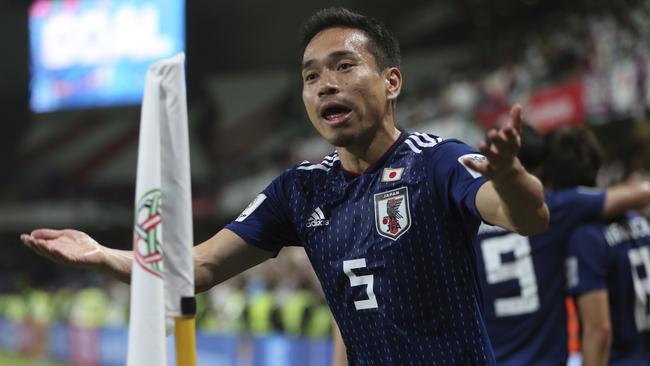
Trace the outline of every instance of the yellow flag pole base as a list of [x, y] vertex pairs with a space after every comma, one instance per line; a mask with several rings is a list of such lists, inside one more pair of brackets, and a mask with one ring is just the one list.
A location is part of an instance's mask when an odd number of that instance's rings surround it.
[[195, 323], [195, 319], [192, 315], [187, 317], [175, 317], [175, 338], [176, 360], [176, 366], [196, 366], [196, 346]]

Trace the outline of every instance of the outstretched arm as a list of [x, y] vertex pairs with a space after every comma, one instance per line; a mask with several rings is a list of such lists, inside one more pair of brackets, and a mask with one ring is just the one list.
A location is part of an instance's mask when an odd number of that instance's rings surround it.
[[[22, 234], [21, 239], [24, 244], [40, 255], [61, 264], [93, 269], [110, 275], [124, 282], [130, 282], [133, 253], [129, 251], [118, 250], [102, 246], [84, 232], [68, 229], [64, 230], [38, 229], [29, 234]], [[193, 248], [195, 271], [195, 286], [198, 291], [204, 291], [225, 280], [272, 257], [273, 253], [249, 245], [238, 236], [227, 229], [223, 229], [211, 238]]]
[[233, 232], [227, 229], [223, 229], [211, 238], [193, 248], [195, 271], [195, 286], [198, 292], [206, 291], [217, 284], [222, 282], [244, 271], [273, 257], [273, 253], [248, 244]]
[[483, 219], [491, 224], [500, 226], [523, 235], [530, 235], [540, 233], [546, 230], [549, 220], [549, 212], [544, 200], [542, 184], [536, 177], [527, 172], [517, 157], [521, 144], [520, 132], [522, 123], [521, 106], [516, 105], [510, 110], [510, 122], [499, 130], [493, 130], [488, 133], [487, 139], [478, 146], [480, 152], [487, 158], [486, 162], [477, 162], [469, 159], [464, 162], [473, 169], [483, 174], [489, 181], [482, 185], [477, 193], [476, 200], [476, 206]]
[[624, 183], [608, 188], [602, 214], [602, 218], [606, 219], [610, 219], [618, 217], [622, 215], [628, 210], [643, 209], [650, 204], [650, 182], [646, 181], [633, 181]]

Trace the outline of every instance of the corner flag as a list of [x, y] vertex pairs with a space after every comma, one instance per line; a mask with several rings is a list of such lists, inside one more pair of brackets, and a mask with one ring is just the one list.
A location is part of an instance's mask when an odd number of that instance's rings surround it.
[[177, 365], [195, 366], [194, 293], [192, 248], [193, 244], [188, 130], [184, 70], [184, 55], [180, 54], [149, 66], [147, 74], [141, 116], [138, 156], [134, 229], [134, 259], [131, 281], [131, 295], [127, 366], [166, 366], [165, 333], [165, 322], [172, 317], [176, 318]]

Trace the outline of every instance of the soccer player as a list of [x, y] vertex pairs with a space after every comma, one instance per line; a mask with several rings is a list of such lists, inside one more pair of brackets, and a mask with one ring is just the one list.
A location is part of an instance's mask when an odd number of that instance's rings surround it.
[[650, 224], [646, 218], [633, 213], [628, 214], [608, 223], [603, 222], [584, 224], [574, 231], [570, 238], [567, 262], [567, 281], [570, 293], [575, 296], [582, 329], [582, 356], [585, 365], [647, 365], [646, 354], [646, 340], [650, 326], [650, 313], [647, 308], [650, 301]]
[[[428, 364], [494, 365], [494, 359], [482, 318], [473, 244], [481, 218], [523, 234], [544, 232], [549, 220], [540, 181], [525, 170], [516, 157], [520, 145], [521, 107], [513, 106], [510, 122], [499, 131], [492, 131], [477, 151], [461, 142], [423, 133], [410, 133], [396, 128], [394, 117], [397, 98], [401, 91], [400, 53], [397, 41], [380, 22], [341, 8], [328, 8], [317, 13], [305, 22], [302, 66], [303, 98], [308, 117], [321, 136], [337, 148], [319, 163], [304, 162], [284, 172], [266, 187], [236, 219], [210, 239], [194, 247], [196, 288], [203, 291], [275, 255], [286, 245], [300, 245], [305, 248], [345, 342], [350, 365]], [[130, 252], [106, 248], [79, 231], [42, 229], [20, 236], [25, 244], [45, 256], [61, 262], [91, 266], [128, 281], [132, 261]]]
[[548, 230], [542, 234], [525, 237], [494, 226], [484, 225], [480, 227], [477, 243], [479, 254], [478, 268], [485, 299], [485, 319], [497, 362], [501, 365], [564, 365], [567, 360], [567, 328], [565, 306], [565, 259], [569, 236], [580, 223], [619, 216], [629, 209], [640, 208], [650, 203], [650, 187], [645, 183], [629, 183], [607, 189], [595, 189], [596, 175], [601, 164], [600, 149], [594, 136], [585, 128], [563, 128], [551, 134], [546, 145], [538, 143], [539, 137], [531, 132], [522, 136], [522, 153], [526, 151], [527, 159], [522, 158], [528, 169], [539, 173], [546, 188], [545, 199], [550, 211], [551, 219]]

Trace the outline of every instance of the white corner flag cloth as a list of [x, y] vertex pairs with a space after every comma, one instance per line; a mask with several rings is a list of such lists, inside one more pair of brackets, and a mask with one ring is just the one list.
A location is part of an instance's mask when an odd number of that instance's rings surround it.
[[184, 69], [185, 55], [181, 54], [158, 62], [148, 68], [142, 106], [138, 154], [133, 248], [134, 256], [131, 279], [131, 294], [127, 366], [166, 366], [165, 332], [166, 316], [173, 325], [173, 318], [181, 315], [181, 299], [194, 297], [192, 247], [193, 243], [188, 126]]

